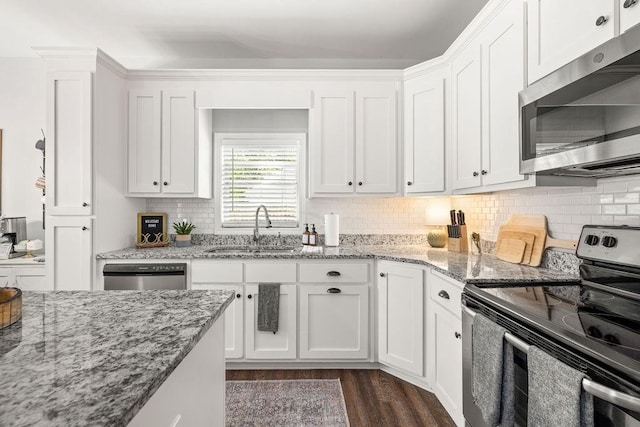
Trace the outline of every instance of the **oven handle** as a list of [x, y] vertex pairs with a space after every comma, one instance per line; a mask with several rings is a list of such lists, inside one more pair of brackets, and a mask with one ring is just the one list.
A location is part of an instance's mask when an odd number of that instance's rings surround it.
[[[640, 412], [640, 398], [629, 395], [610, 388], [586, 378], [582, 379], [582, 388], [588, 393], [605, 401], [620, 407], [636, 412]], [[521, 351], [527, 354], [530, 347], [527, 343], [508, 332], [505, 332], [505, 340]], [[473, 318], [476, 313], [467, 307], [462, 305], [463, 312]]]

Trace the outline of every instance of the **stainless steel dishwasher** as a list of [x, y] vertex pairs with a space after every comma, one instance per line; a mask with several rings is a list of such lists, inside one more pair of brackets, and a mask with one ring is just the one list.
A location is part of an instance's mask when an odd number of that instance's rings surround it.
[[155, 264], [148, 263], [144, 264], [106, 264], [103, 269], [104, 283], [104, 290], [178, 290], [187, 288], [186, 277], [186, 263], [169, 263]]

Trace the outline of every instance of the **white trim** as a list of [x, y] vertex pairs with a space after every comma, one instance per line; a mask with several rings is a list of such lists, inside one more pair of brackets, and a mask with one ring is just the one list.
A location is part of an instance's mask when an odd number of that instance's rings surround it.
[[380, 81], [394, 81], [401, 80], [403, 76], [403, 70], [343, 70], [319, 69], [301, 70], [291, 69], [189, 69], [177, 70], [128, 70], [127, 76], [130, 81], [141, 80], [183, 80], [187, 81], [208, 80], [279, 80], [286, 79], [292, 81], [325, 81], [329, 80]]
[[222, 228], [221, 223], [221, 191], [219, 190], [221, 186], [221, 169], [217, 164], [221, 156], [221, 148], [222, 140], [227, 139], [251, 140], [260, 139], [265, 140], [288, 139], [296, 139], [300, 141], [298, 157], [299, 157], [298, 170], [298, 201], [299, 223], [298, 227], [284, 228], [260, 228], [260, 233], [264, 235], [274, 235], [278, 233], [290, 235], [295, 235], [299, 234], [304, 230], [303, 221], [306, 216], [305, 190], [306, 186], [305, 176], [306, 164], [307, 142], [307, 133], [228, 133], [222, 132], [214, 134], [214, 187], [213, 191], [214, 195], [214, 234], [241, 235], [245, 235], [253, 230], [253, 227]]

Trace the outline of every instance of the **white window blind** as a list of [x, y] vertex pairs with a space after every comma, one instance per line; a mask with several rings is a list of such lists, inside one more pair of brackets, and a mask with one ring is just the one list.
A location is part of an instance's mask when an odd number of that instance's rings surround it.
[[[223, 142], [221, 148], [222, 165], [221, 174], [221, 201], [222, 227], [253, 227], [255, 223], [255, 214], [258, 207], [264, 204], [267, 208], [274, 228], [294, 228], [299, 226], [299, 190], [298, 186], [299, 150], [299, 143], [252, 144], [227, 140]], [[264, 220], [264, 213], [260, 212], [261, 225]]]

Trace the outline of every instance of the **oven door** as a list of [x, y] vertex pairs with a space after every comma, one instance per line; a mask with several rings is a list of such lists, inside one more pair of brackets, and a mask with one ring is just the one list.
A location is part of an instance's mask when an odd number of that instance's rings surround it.
[[[622, 392], [612, 387], [611, 379], [590, 374], [592, 380], [583, 380], [583, 388], [594, 396], [595, 427], [640, 427], [640, 396]], [[463, 294], [462, 317], [463, 380], [463, 412], [467, 426], [476, 427], [486, 427], [480, 409], [473, 403], [472, 386], [472, 346], [473, 318], [477, 310], [473, 308], [473, 303], [468, 301]], [[515, 420], [517, 426], [527, 426], [527, 392], [528, 388], [526, 354], [530, 344], [507, 332], [504, 338], [514, 346], [514, 357], [516, 394], [515, 399]]]

